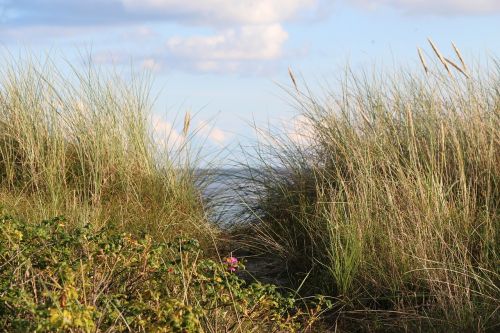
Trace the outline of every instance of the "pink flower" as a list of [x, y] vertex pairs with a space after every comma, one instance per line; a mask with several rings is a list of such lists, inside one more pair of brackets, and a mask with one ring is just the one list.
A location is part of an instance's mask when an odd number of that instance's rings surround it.
[[238, 266], [238, 260], [236, 257], [230, 256], [232, 257], [228, 257], [225, 259], [225, 263], [228, 268], [229, 271], [231, 272], [235, 272]]

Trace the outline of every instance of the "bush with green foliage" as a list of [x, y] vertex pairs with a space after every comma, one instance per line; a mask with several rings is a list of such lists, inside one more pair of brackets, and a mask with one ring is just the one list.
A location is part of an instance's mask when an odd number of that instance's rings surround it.
[[180, 239], [167, 243], [154, 243], [150, 237], [133, 238], [130, 234], [117, 234], [109, 230], [94, 231], [89, 225], [79, 228], [69, 228], [63, 218], [54, 218], [35, 225], [9, 216], [2, 216], [0, 223], [0, 330], [6, 332], [239, 332], [253, 331], [290, 332], [309, 327], [315, 320], [328, 302], [321, 298], [316, 298], [316, 302], [309, 302], [310, 308], [305, 311], [304, 304], [290, 295], [283, 295], [277, 291], [275, 286], [256, 283], [248, 284], [241, 279], [224, 263], [205, 258], [196, 240]]

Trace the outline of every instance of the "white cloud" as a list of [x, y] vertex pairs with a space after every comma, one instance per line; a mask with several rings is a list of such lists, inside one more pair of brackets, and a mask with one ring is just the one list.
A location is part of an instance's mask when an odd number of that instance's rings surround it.
[[312, 122], [305, 116], [299, 115], [292, 118], [285, 117], [281, 118], [273, 119], [273, 122], [275, 122], [279, 125], [271, 128], [267, 127], [256, 127], [256, 136], [258, 141], [265, 145], [278, 146], [284, 143], [291, 143], [297, 146], [306, 147], [310, 146], [314, 141], [313, 139], [315, 134]]
[[155, 72], [159, 71], [163, 68], [162, 64], [155, 59], [153, 58], [147, 58], [143, 60], [141, 68], [146, 69]]
[[166, 44], [167, 49], [170, 55], [177, 59], [194, 64], [197, 69], [204, 71], [216, 71], [223, 67], [227, 70], [237, 70], [243, 61], [270, 60], [278, 59], [282, 54], [282, 47], [288, 36], [287, 32], [278, 24], [270, 24], [272, 25], [244, 26], [239, 28], [225, 29], [214, 35], [207, 36], [175, 37], [169, 39]]
[[218, 128], [213, 128], [209, 135], [209, 139], [218, 144], [222, 144], [227, 140], [228, 136], [225, 132]]
[[349, 2], [362, 6], [369, 9], [375, 9], [386, 6], [413, 13], [423, 13], [445, 15], [468, 14], [492, 14], [500, 12], [500, 0], [346, 0]]
[[186, 140], [185, 136], [181, 135], [174, 127], [172, 123], [168, 121], [161, 117], [155, 115], [152, 117], [153, 133], [154, 138], [157, 143], [165, 147], [172, 148], [177, 148], [182, 146]]
[[166, 15], [184, 19], [194, 22], [213, 25], [228, 24], [239, 24], [243, 25], [254, 24], [269, 24], [291, 19], [309, 9], [313, 9], [319, 0], [121, 0], [126, 10], [131, 12], [161, 15]]
[[[107, 26], [107, 36], [112, 29], [120, 29], [126, 42], [133, 43], [134, 57], [142, 60], [142, 67], [157, 71], [163, 68], [178, 68], [204, 72], [236, 72], [261, 73], [277, 67], [278, 62], [283, 56], [288, 35], [283, 23], [302, 18], [323, 17], [331, 13], [332, 3], [353, 5], [368, 9], [391, 8], [413, 14], [461, 15], [500, 14], [500, 0], [84, 0], [0, 0], [0, 13], [5, 26], [0, 28], [0, 42], [19, 41], [28, 38], [38, 42], [44, 38], [51, 39], [55, 36], [69, 38], [94, 32]], [[153, 31], [150, 26], [156, 27], [163, 22], [212, 29], [213, 33], [201, 35], [161, 37], [159, 32]], [[116, 62], [122, 60], [108, 54], [98, 59], [102, 62]], [[162, 37], [163, 43], [155, 44]]]
[[[173, 149], [177, 149], [183, 146], [186, 142], [186, 140], [190, 140], [190, 134], [187, 138], [183, 134], [174, 127], [174, 124], [168, 121], [163, 117], [156, 115], [152, 116], [152, 123], [153, 135], [155, 142], [161, 145], [161, 146]], [[202, 138], [207, 138], [212, 143], [219, 146], [223, 146], [232, 135], [213, 125], [205, 121], [201, 120], [197, 122], [197, 127], [192, 131], [195, 133], [195, 137]]]
[[231, 136], [230, 134], [210, 124], [205, 121], [199, 121], [198, 124], [196, 131], [204, 135], [213, 143], [220, 146], [223, 146]]
[[[144, 67], [158, 70], [163, 64], [197, 71], [228, 72], [242, 71], [249, 72], [263, 72], [272, 66], [270, 62], [282, 57], [284, 44], [289, 34], [283, 29], [283, 23], [296, 19], [317, 17], [320, 10], [329, 0], [85, 0], [0, 0], [0, 5], [6, 1], [9, 13], [7, 23], [16, 29], [37, 26], [53, 28], [55, 32], [72, 27], [88, 29], [96, 27], [133, 27], [132, 31], [126, 31], [121, 37], [139, 45], [136, 53], [140, 54], [147, 39], [150, 44], [155, 33], [149, 26], [164, 23], [171, 23], [213, 29], [213, 34], [191, 36], [175, 36], [167, 37], [163, 49], [150, 50], [141, 54]], [[109, 56], [101, 61], [108, 61]]]
[[192, 0], [122, 0], [127, 10], [145, 13], [155, 13], [159, 15], [168, 15], [183, 23], [193, 23], [215, 28], [214, 34], [182, 37], [176, 36], [169, 38], [165, 44], [167, 55], [165, 61], [174, 63], [176, 67], [182, 67], [201, 72], [236, 72], [240, 71], [255, 72], [262, 71], [263, 63], [278, 59], [282, 56], [284, 44], [288, 37], [288, 33], [283, 29], [282, 22], [304, 14], [318, 5], [319, 0]]

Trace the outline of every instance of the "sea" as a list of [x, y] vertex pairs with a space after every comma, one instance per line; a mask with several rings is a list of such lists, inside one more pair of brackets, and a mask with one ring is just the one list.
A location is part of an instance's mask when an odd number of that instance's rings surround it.
[[199, 169], [196, 173], [196, 182], [202, 193], [203, 201], [208, 211], [210, 220], [222, 226], [228, 227], [237, 224], [243, 223], [251, 218], [251, 214], [248, 208], [254, 204], [257, 195], [255, 195], [257, 187], [254, 183], [250, 181], [252, 174], [251, 170], [246, 169], [229, 168], [225, 169]]

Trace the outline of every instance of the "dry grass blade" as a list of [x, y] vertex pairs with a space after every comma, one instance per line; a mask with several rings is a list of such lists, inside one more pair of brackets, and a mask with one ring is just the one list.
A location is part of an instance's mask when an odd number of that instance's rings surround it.
[[186, 112], [184, 119], [183, 131], [183, 135], [186, 137], [189, 129], [191, 118], [190, 111]]
[[454, 50], [458, 57], [462, 65], [463, 69], [465, 72], [469, 72], [468, 68], [459, 50], [453, 42], [451, 43], [454, 49]]
[[448, 63], [453, 66], [453, 67], [461, 73], [468, 78], [470, 78], [470, 76], [461, 68], [455, 63], [451, 60], [447, 58], [444, 58], [446, 61]]
[[288, 72], [294, 86], [297, 92], [299, 92], [296, 80], [291, 68], [292, 67], [288, 67]]
[[428, 67], [426, 63], [425, 59], [421, 50], [420, 47], [417, 47], [417, 49], [419, 57], [420, 60], [426, 73], [426, 75], [429, 71]]
[[450, 76], [451, 76], [451, 72], [445, 59], [430, 38], [428, 38], [428, 42], [429, 42], [431, 46], [438, 58], [441, 62], [447, 71]]

